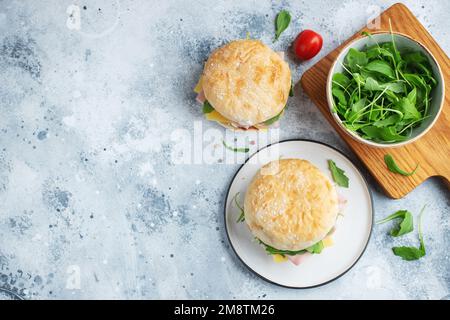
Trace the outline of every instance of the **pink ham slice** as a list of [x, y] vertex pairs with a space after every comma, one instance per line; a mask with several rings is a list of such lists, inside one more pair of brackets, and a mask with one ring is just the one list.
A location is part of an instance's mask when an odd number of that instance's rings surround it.
[[196, 99], [196, 101], [202, 104], [205, 102], [206, 98], [204, 94], [204, 91], [202, 90], [197, 94]]
[[345, 211], [344, 210], [347, 204], [347, 199], [341, 195], [338, 194], [338, 200], [339, 212]]
[[307, 258], [312, 255], [308, 252], [305, 253], [292, 256], [288, 256], [288, 258], [293, 264], [297, 266], [299, 265], [307, 259]]

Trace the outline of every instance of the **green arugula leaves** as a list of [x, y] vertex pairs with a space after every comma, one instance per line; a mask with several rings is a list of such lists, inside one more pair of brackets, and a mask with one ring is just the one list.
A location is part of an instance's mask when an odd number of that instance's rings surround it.
[[293, 81], [291, 81], [291, 85], [289, 93], [289, 97], [293, 97], [294, 95], [294, 85]]
[[261, 245], [263, 245], [267, 253], [267, 254], [271, 255], [278, 254], [285, 256], [287, 255], [292, 256], [299, 254], [302, 254], [306, 252], [306, 250], [293, 251], [287, 250], [280, 250], [266, 244], [262, 241], [258, 239], [257, 239]]
[[431, 99], [431, 91], [438, 84], [434, 76], [428, 59], [422, 52], [398, 52], [393, 36], [391, 42], [377, 43], [369, 33], [363, 33], [373, 39], [362, 51], [352, 48], [348, 52], [343, 63], [344, 72], [334, 74], [332, 80], [333, 111], [337, 114], [346, 128], [369, 140], [389, 143], [405, 141], [409, 138], [413, 129], [421, 125], [424, 119], [429, 117], [429, 107]]
[[222, 143], [226, 149], [230, 150], [234, 152], [240, 152], [245, 153], [249, 152], [250, 149], [248, 148], [234, 148], [230, 146], [223, 140], [222, 139]]
[[282, 32], [284, 32], [287, 28], [289, 25], [291, 20], [291, 16], [289, 12], [285, 10], [283, 10], [279, 12], [276, 18], [275, 27], [276, 25], [276, 32], [274, 42], [277, 41]]
[[[393, 254], [400, 257], [404, 260], [409, 261], [418, 260], [426, 254], [422, 231], [422, 218], [426, 205], [421, 210], [419, 216], [418, 229], [420, 245], [419, 248], [406, 246], [394, 247], [392, 248]], [[413, 231], [413, 216], [409, 211], [405, 210], [400, 210], [384, 219], [377, 222], [377, 224], [381, 224], [395, 219], [401, 219], [400, 224], [395, 227], [390, 231], [390, 235], [394, 237], [398, 237], [404, 235]]]
[[386, 154], [384, 157], [385, 164], [386, 164], [389, 170], [389, 171], [405, 176], [410, 176], [414, 174], [417, 170], [419, 168], [419, 164], [417, 164], [415, 169], [413, 171], [409, 172], [407, 172], [398, 167], [394, 159], [391, 154]]
[[321, 241], [318, 242], [312, 246], [305, 249], [310, 253], [315, 254], [320, 254], [324, 248], [323, 242]]
[[234, 197], [232, 201], [233, 203], [233, 200], [236, 206], [240, 211], [240, 214], [237, 220], [235, 221], [238, 223], [245, 221], [245, 216], [244, 209], [239, 204], [237, 200], [237, 197], [238, 199], [240, 193], [238, 191]]
[[294, 256], [299, 254], [303, 254], [307, 252], [314, 254], [320, 254], [324, 247], [322, 240], [312, 246], [307, 248], [303, 250], [294, 251], [286, 250], [280, 250], [268, 245], [259, 239], [257, 239], [259, 243], [265, 247], [266, 252], [270, 255], [279, 254], [283, 256], [289, 255], [290, 256]]
[[402, 246], [400, 247], [393, 247], [392, 250], [395, 255], [400, 257], [404, 260], [409, 261], [417, 260], [424, 256], [425, 256], [426, 252], [423, 238], [422, 229], [422, 217], [425, 207], [424, 205], [419, 216], [418, 231], [420, 244], [419, 248], [413, 247]]
[[373, 60], [365, 66], [365, 70], [374, 72], [386, 77], [390, 79], [395, 79], [395, 74], [393, 69], [389, 63], [383, 60]]
[[358, 72], [360, 69], [368, 64], [368, 59], [366, 53], [353, 48], [351, 48], [348, 53], [345, 59], [348, 67], [349, 67], [350, 71], [354, 72]]
[[210, 103], [206, 100], [205, 99], [203, 106], [202, 112], [205, 114], [213, 112], [215, 110]]
[[377, 222], [377, 224], [381, 224], [396, 219], [401, 219], [401, 221], [399, 225], [395, 227], [390, 231], [390, 235], [394, 237], [398, 237], [413, 231], [414, 227], [413, 226], [413, 217], [411, 213], [409, 211], [405, 210], [400, 210], [384, 219]]
[[329, 169], [330, 169], [333, 179], [339, 186], [343, 187], [348, 188], [349, 184], [349, 180], [344, 171], [336, 166], [336, 163], [332, 160], [328, 160]]
[[392, 248], [393, 252], [396, 256], [400, 256], [403, 260], [410, 261], [412, 261], [417, 260], [426, 255], [425, 248], [421, 242], [421, 244], [419, 248], [413, 247], [404, 247], [406, 246], [398, 247], [394, 247]]

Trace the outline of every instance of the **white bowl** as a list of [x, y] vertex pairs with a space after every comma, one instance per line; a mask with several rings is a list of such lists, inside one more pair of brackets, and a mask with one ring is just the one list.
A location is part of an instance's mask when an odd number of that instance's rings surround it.
[[348, 52], [352, 48], [363, 50], [366, 46], [366, 44], [370, 45], [374, 44], [373, 40], [379, 43], [389, 42], [392, 41], [390, 32], [374, 33], [372, 39], [366, 36], [355, 39], [345, 46], [334, 62], [330, 69], [327, 80], [326, 91], [329, 109], [334, 119], [341, 128], [354, 139], [358, 141], [371, 146], [383, 148], [390, 147], [399, 147], [413, 142], [417, 140], [428, 132], [437, 120], [443, 108], [445, 92], [445, 87], [443, 74], [439, 65], [431, 52], [422, 44], [406, 35], [398, 33], [394, 33], [394, 38], [397, 49], [401, 52], [405, 50], [412, 51], [420, 51], [427, 57], [432, 68], [433, 74], [439, 84], [432, 90], [430, 95], [432, 99], [430, 104], [428, 113], [429, 117], [424, 120], [421, 125], [413, 129], [410, 137], [406, 141], [392, 143], [386, 142], [376, 142], [365, 139], [356, 133], [346, 128], [343, 124], [337, 113], [333, 112], [332, 81], [333, 74], [343, 72], [343, 66], [344, 60]]

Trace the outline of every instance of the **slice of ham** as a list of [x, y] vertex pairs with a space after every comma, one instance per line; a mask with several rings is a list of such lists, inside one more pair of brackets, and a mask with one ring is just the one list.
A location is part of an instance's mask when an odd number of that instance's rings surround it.
[[305, 253], [292, 256], [288, 256], [288, 258], [293, 264], [297, 266], [301, 264], [303, 262], [310, 256], [311, 256], [311, 253], [307, 252]]
[[343, 196], [339, 194], [338, 195], [338, 200], [339, 212], [341, 212], [345, 210], [347, 203], [347, 199]]
[[237, 129], [244, 130], [242, 131], [254, 130], [258, 130], [258, 127], [256, 126], [244, 126], [234, 122], [230, 122], [231, 126]]
[[204, 91], [202, 90], [197, 94], [196, 99], [196, 101], [200, 103], [201, 104], [203, 104], [205, 102], [206, 98], [204, 94]]
[[280, 51], [276, 52], [284, 61], [285, 58], [285, 52], [283, 51]]

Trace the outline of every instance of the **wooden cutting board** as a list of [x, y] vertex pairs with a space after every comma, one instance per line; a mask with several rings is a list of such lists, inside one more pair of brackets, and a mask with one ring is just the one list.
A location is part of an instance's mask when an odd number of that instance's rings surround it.
[[[402, 4], [395, 4], [380, 15], [380, 26], [378, 30], [364, 28], [345, 43], [333, 51], [304, 73], [301, 80], [302, 87], [339, 134], [353, 150], [362, 161], [384, 190], [389, 197], [398, 199], [403, 197], [428, 178], [434, 176], [444, 177], [449, 187], [450, 175], [450, 64], [449, 59], [445, 53], [422, 25], [406, 6]], [[383, 149], [371, 147], [354, 140], [345, 133], [334, 121], [329, 110], [326, 97], [326, 81], [329, 70], [333, 62], [347, 42], [361, 35], [361, 31], [389, 31], [389, 19], [391, 19], [392, 27], [394, 31], [406, 34], [424, 44], [433, 54], [438, 61], [444, 74], [445, 82], [445, 94], [444, 108], [438, 120], [430, 131], [419, 140], [404, 147]], [[399, 166], [406, 171], [413, 170], [418, 162], [421, 166], [412, 177], [405, 177], [388, 171], [384, 162], [384, 156], [387, 152], [392, 154]]]

